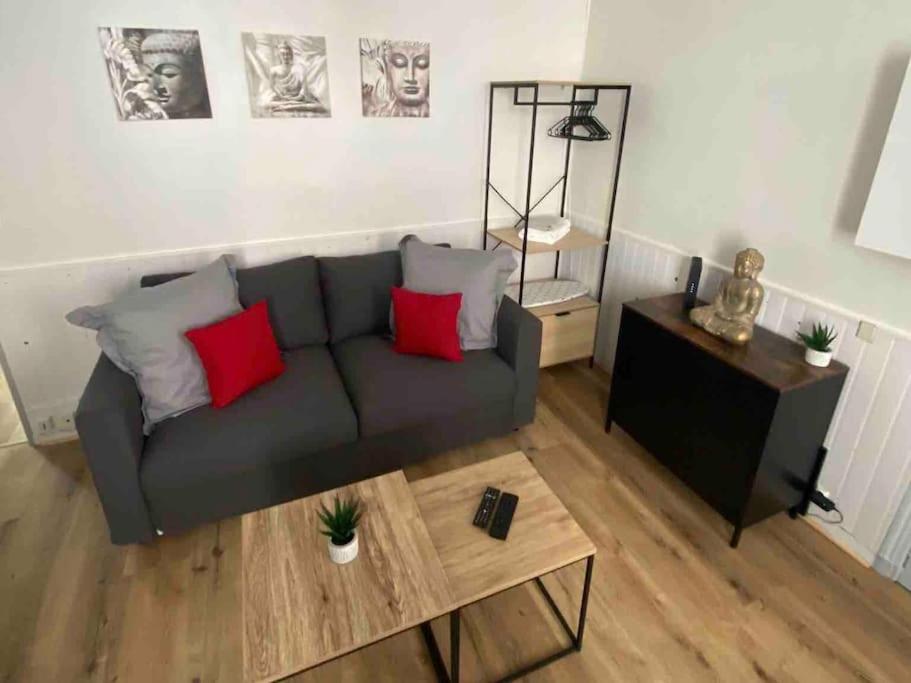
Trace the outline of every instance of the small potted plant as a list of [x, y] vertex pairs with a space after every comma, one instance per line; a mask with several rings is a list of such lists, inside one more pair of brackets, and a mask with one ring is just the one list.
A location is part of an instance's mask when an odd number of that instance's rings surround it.
[[337, 564], [345, 564], [355, 559], [358, 553], [358, 546], [357, 527], [362, 513], [361, 502], [356, 499], [349, 499], [343, 502], [336, 496], [333, 509], [329, 510], [325, 505], [321, 504], [321, 509], [318, 513], [319, 518], [325, 527], [319, 531], [328, 538], [328, 546], [330, 559]]
[[837, 336], [834, 327], [825, 326], [820, 323], [814, 323], [810, 334], [803, 333], [798, 331], [797, 336], [802, 340], [806, 347], [805, 354], [805, 359], [807, 363], [817, 367], [826, 367], [831, 363], [832, 353], [831, 347]]

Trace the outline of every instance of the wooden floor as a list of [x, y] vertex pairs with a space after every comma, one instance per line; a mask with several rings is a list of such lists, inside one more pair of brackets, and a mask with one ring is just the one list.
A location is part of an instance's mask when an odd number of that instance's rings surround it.
[[[598, 546], [584, 650], [532, 675], [535, 681], [862, 681], [911, 681], [911, 594], [854, 561], [807, 524], [781, 515], [746, 531], [738, 551], [728, 548], [728, 526], [619, 431], [607, 436], [600, 427], [607, 389], [604, 376], [575, 364], [543, 372], [537, 421], [514, 435], [445, 454], [406, 472], [411, 480], [522, 448]], [[0, 449], [0, 681], [238, 681], [241, 675], [240, 519], [232, 519], [145, 547], [120, 548], [110, 545], [101, 512], [77, 444], [38, 451], [24, 445]], [[487, 679], [566, 644], [534, 587], [521, 587], [466, 609], [462, 628], [463, 680]], [[419, 632], [411, 631], [301, 675], [297, 681], [431, 681], [432, 669]], [[575, 611], [584, 568], [571, 567], [546, 580], [551, 592], [564, 611]], [[439, 642], [448, 643], [445, 623], [436, 625]]]

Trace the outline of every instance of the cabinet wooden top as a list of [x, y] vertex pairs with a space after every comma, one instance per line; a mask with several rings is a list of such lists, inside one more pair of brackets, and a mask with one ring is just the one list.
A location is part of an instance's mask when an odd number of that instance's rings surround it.
[[828, 368], [818, 368], [805, 363], [803, 345], [756, 325], [753, 339], [743, 347], [733, 346], [697, 327], [690, 322], [687, 311], [683, 310], [683, 293], [626, 302], [624, 306], [648, 319], [736, 369], [779, 391], [787, 391], [835, 376], [847, 374], [848, 367], [834, 359]]

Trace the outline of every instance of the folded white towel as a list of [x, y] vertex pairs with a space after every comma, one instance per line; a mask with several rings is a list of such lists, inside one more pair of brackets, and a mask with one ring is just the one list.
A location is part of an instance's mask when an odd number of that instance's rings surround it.
[[[528, 240], [552, 245], [567, 235], [570, 231], [570, 222], [567, 218], [553, 215], [540, 215], [536, 216], [531, 216], [529, 220]], [[519, 237], [524, 239], [525, 230], [521, 226], [519, 229]]]
[[567, 228], [571, 225], [569, 219], [561, 216], [544, 214], [545, 215], [534, 215], [530, 217], [529, 223], [532, 230], [549, 230], [561, 228]]

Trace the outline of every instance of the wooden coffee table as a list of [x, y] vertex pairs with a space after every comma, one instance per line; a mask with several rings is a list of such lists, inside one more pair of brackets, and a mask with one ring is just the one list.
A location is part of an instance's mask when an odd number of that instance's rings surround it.
[[[399, 471], [246, 515], [242, 518], [243, 632], [245, 681], [272, 681], [295, 674], [450, 612], [453, 602], [449, 584], [403, 473]], [[325, 536], [319, 534], [318, 510], [320, 501], [331, 504], [336, 494], [344, 498], [357, 495], [366, 506], [359, 534], [359, 556], [348, 565], [335, 565], [329, 560]]]
[[[595, 547], [522, 452], [518, 452], [408, 484], [401, 471], [243, 516], [244, 680], [274, 681], [307, 669], [420, 625], [440, 680], [459, 680], [460, 608], [534, 579], [570, 639], [570, 646], [509, 676], [521, 676], [581, 649]], [[331, 502], [335, 496], [358, 495], [367, 506], [359, 533], [360, 556], [349, 565], [337, 566], [329, 561], [324, 537], [318, 533], [317, 509], [320, 501]], [[488, 484], [519, 495], [519, 503], [506, 541], [497, 541], [470, 524], [482, 493]], [[586, 573], [577, 627], [573, 631], [540, 581], [540, 576], [585, 559]], [[450, 618], [451, 659], [448, 673], [430, 627], [432, 619], [448, 614]]]

